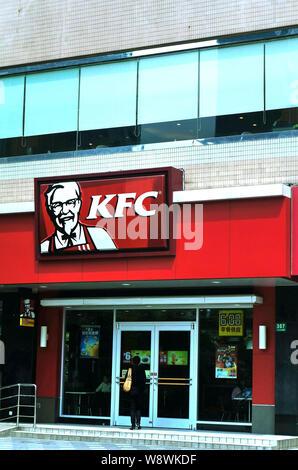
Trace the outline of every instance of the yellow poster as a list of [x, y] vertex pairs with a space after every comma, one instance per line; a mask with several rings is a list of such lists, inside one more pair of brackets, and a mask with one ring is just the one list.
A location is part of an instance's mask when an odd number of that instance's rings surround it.
[[34, 299], [21, 299], [20, 310], [20, 326], [29, 327], [34, 327], [35, 325]]
[[219, 336], [243, 336], [243, 310], [219, 310]]
[[20, 319], [20, 326], [33, 327], [34, 327], [34, 319], [30, 318], [26, 318], [22, 317]]

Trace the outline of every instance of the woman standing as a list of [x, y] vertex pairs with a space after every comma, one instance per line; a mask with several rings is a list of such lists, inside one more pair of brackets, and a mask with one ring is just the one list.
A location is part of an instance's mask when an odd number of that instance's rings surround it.
[[140, 356], [134, 356], [132, 362], [132, 384], [131, 389], [129, 393], [130, 402], [131, 430], [135, 429], [140, 429], [141, 415], [144, 394], [145, 388], [146, 377], [144, 369], [140, 363]]

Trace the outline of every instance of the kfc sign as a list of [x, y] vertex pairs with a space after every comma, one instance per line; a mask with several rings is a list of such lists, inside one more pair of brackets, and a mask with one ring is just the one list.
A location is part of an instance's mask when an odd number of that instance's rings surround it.
[[[158, 191], [149, 191], [142, 194], [137, 197], [136, 193], [132, 193], [114, 194], [105, 195], [104, 200], [100, 202], [102, 195], [92, 196], [92, 201], [87, 219], [97, 219], [99, 215], [104, 218], [115, 218], [124, 217], [124, 210], [133, 206], [136, 215], [147, 217], [154, 216], [156, 213], [156, 209], [152, 210], [146, 210], [143, 204], [147, 198], [157, 199], [158, 195]], [[107, 204], [111, 202], [116, 197], [116, 205], [115, 210], [111, 213], [107, 208]]]
[[174, 241], [171, 235], [171, 215], [168, 208], [172, 206], [172, 191], [182, 189], [182, 172], [173, 168], [147, 170], [139, 172], [110, 173], [97, 175], [78, 176], [54, 178], [41, 178], [35, 180], [36, 228], [36, 249], [38, 259], [49, 259], [65, 257], [92, 256], [135, 256], [139, 254], [174, 254]]

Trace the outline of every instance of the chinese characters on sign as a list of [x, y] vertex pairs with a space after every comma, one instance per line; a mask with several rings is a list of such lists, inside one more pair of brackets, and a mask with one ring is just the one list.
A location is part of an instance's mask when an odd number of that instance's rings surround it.
[[219, 336], [243, 336], [243, 310], [219, 310]]

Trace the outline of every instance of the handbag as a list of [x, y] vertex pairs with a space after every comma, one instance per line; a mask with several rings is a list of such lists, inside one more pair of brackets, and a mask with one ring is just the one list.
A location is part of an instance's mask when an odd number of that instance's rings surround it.
[[128, 370], [127, 376], [123, 385], [123, 391], [128, 392], [131, 390], [132, 382], [132, 370], [130, 367]]

